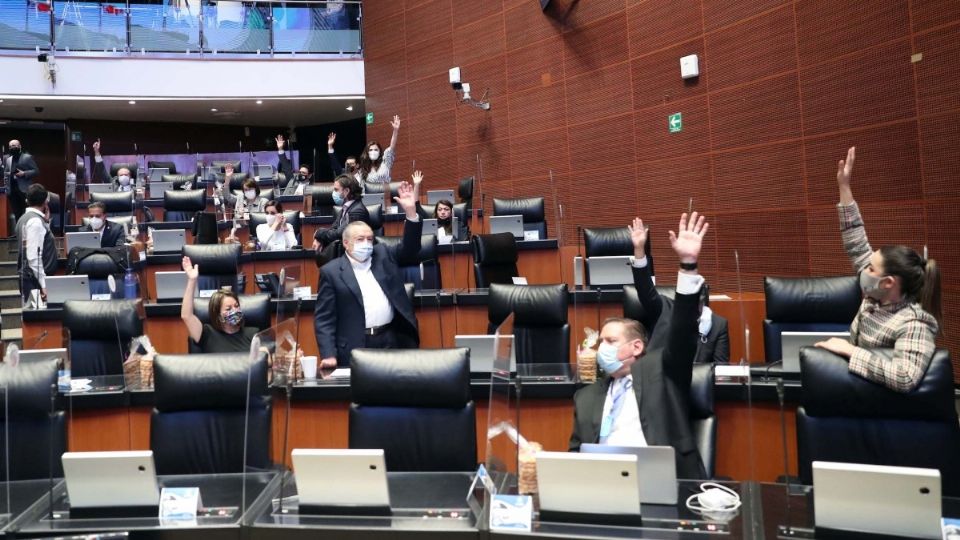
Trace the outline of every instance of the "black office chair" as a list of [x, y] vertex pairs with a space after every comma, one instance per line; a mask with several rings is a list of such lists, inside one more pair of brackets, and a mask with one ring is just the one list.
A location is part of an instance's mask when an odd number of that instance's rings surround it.
[[333, 183], [318, 183], [309, 186], [309, 193], [312, 198], [312, 215], [325, 216], [332, 216], [334, 211], [334, 204], [332, 195], [333, 191]]
[[70, 352], [72, 376], [80, 378], [89, 376], [116, 375], [124, 373], [122, 365], [131, 340], [144, 334], [143, 326], [138, 307], [139, 300], [117, 300], [103, 301], [69, 300], [64, 303], [63, 312], [63, 327], [70, 331]]
[[537, 231], [540, 239], [547, 239], [547, 226], [545, 214], [544, 197], [528, 197], [522, 198], [503, 199], [494, 198], [493, 203], [493, 216], [514, 215], [521, 215], [523, 219], [523, 225], [524, 231]]
[[782, 359], [782, 345], [781, 334], [785, 331], [826, 332], [840, 332], [847, 331], [857, 312], [862, 301], [862, 295], [857, 276], [802, 278], [780, 278], [767, 276], [764, 280], [766, 315], [764, 323], [764, 345], [766, 362], [771, 362]]
[[[802, 483], [812, 485], [812, 462], [825, 461], [940, 469], [943, 495], [960, 496], [960, 430], [955, 402], [952, 365], [947, 351], [938, 348], [918, 388], [908, 393], [899, 393], [850, 373], [848, 361], [824, 349], [805, 346], [800, 353], [802, 386], [801, 403], [796, 415], [799, 472]], [[872, 353], [890, 362], [894, 353], [893, 349], [872, 349]]]
[[351, 361], [351, 405], [349, 415], [349, 445], [351, 449], [363, 448], [384, 449], [387, 469], [392, 472], [409, 471], [468, 471], [476, 468], [476, 414], [470, 391], [469, 350], [465, 348], [452, 349], [427, 349], [393, 350], [353, 349]]
[[[626, 227], [616, 227], [614, 228], [583, 228], [583, 236], [584, 256], [586, 260], [592, 257], [613, 256], [631, 256], [635, 253], [629, 231]], [[651, 275], [655, 275], [652, 265], [650, 238], [649, 233], [644, 247], [650, 267]], [[584, 284], [591, 285], [589, 267], [584, 261]]]
[[90, 193], [90, 202], [102, 202], [106, 206], [105, 211], [108, 217], [119, 215], [132, 215], [134, 208], [134, 193], [130, 191], [128, 192]]
[[691, 424], [691, 428], [699, 454], [704, 465], [708, 478], [713, 478], [715, 474], [717, 447], [717, 433], [718, 423], [714, 406], [714, 387], [715, 381], [713, 364], [694, 364], [693, 369], [690, 390], [690, 405], [689, 416]]
[[205, 211], [206, 207], [206, 189], [195, 189], [191, 190], [168, 190], [164, 192], [164, 222], [191, 221], [196, 213]]
[[458, 188], [457, 192], [458, 198], [458, 202], [464, 204], [467, 211], [472, 210], [472, 205], [474, 192], [475, 178], [472, 176], [461, 179], [458, 183]]
[[471, 238], [473, 251], [475, 282], [477, 288], [488, 288], [494, 283], [512, 284], [512, 278], [519, 275], [517, 266], [518, 256], [515, 237], [510, 233], [498, 233], [489, 235], [476, 235]]
[[[175, 162], [170, 161], [148, 161], [147, 164], [148, 169], [161, 168], [165, 168], [169, 170], [169, 174], [173, 175], [177, 175], [177, 170]], [[195, 179], [195, 175], [190, 175], [194, 176]]]
[[225, 171], [224, 166], [229, 163], [233, 163], [234, 167], [234, 172], [237, 173], [243, 172], [241, 167], [242, 163], [241, 160], [237, 160], [233, 161], [229, 160], [222, 160], [218, 161], [212, 161], [211, 166], [219, 169], [219, 172], [224, 173]]
[[363, 181], [364, 194], [382, 194], [389, 187], [391, 198], [399, 196], [399, 188], [402, 182], [390, 182], [389, 184], [374, 182]]
[[161, 180], [163, 182], [170, 182], [175, 190], [183, 190], [185, 183], [195, 188], [196, 187], [196, 175], [186, 174], [175, 174], [171, 173], [171, 174], [162, 175]]
[[[243, 184], [250, 177], [245, 173], [234, 172], [234, 173], [231, 177], [229, 184], [229, 189], [231, 192], [240, 191], [243, 189]], [[224, 175], [221, 174], [216, 177], [223, 184]]]
[[[261, 330], [271, 328], [271, 317], [273, 312], [271, 308], [270, 295], [261, 293], [250, 295], [238, 295], [240, 306], [244, 316], [244, 326]], [[209, 299], [195, 298], [193, 312], [203, 324], [210, 324], [209, 305]], [[188, 350], [190, 354], [198, 354], [202, 352], [198, 344], [188, 337]]]
[[[60, 456], [67, 450], [65, 412], [61, 410], [51, 410], [51, 398], [56, 395], [58, 368], [56, 360], [22, 362], [16, 366], [0, 363], [0, 388], [5, 388], [6, 407], [0, 407], [0, 422], [4, 427], [0, 432], [0, 452], [5, 458], [0, 464], [0, 481], [43, 479], [63, 476]], [[48, 458], [51, 454], [56, 457], [52, 461]], [[6, 473], [9, 465], [9, 479]]]
[[63, 236], [63, 227], [64, 223], [63, 210], [59, 194], [51, 192], [48, 192], [48, 205], [50, 213], [50, 227], [51, 231], [55, 236], [59, 237]]
[[[123, 279], [129, 257], [126, 247], [106, 247], [87, 255], [80, 259], [72, 275], [87, 275], [91, 294], [112, 294], [113, 299], [123, 299], [124, 294], [123, 285]], [[109, 288], [109, 276], [113, 276], [116, 284], [115, 291], [111, 292]]]
[[[295, 236], [297, 237], [298, 245], [302, 245], [301, 229], [302, 225], [300, 217], [300, 212], [295, 210], [285, 211], [283, 213], [286, 220], [293, 228]], [[249, 222], [249, 233], [251, 238], [256, 238], [256, 227], [267, 222], [267, 213], [251, 212]]]
[[493, 283], [489, 286], [488, 307], [488, 333], [492, 334], [501, 323], [512, 313], [514, 314], [514, 345], [517, 363], [570, 363], [570, 327], [568, 323], [568, 292], [565, 284], [549, 285], [510, 285]]
[[[440, 267], [438, 263], [438, 243], [435, 235], [421, 235], [421, 248], [416, 260], [408, 261], [400, 261], [400, 268], [404, 282], [414, 285], [415, 290], [426, 289], [441, 289]], [[389, 246], [395, 246], [399, 244], [402, 236], [385, 236], [377, 238], [377, 242]], [[421, 278], [421, 264], [424, 272]]]
[[131, 174], [131, 179], [136, 179], [138, 176], [138, 164], [134, 162], [119, 162], [111, 164], [109, 172], [111, 178], [116, 178], [120, 169], [125, 168], [129, 170]]
[[251, 469], [267, 469], [270, 464], [271, 403], [267, 383], [267, 356], [263, 353], [251, 362], [249, 353], [238, 353], [175, 355], [158, 355], [154, 362], [154, 390], [155, 408], [151, 416], [150, 441], [158, 474], [207, 474], [238, 473]]
[[189, 257], [192, 263], [199, 266], [199, 275], [197, 283], [198, 290], [211, 290], [229, 287], [236, 293], [243, 292], [245, 284], [245, 276], [239, 272], [239, 263], [242, 247], [238, 242], [228, 244], [217, 244], [185, 245], [182, 249], [182, 255]]
[[366, 205], [370, 218], [369, 224], [374, 233], [374, 235], [379, 237], [384, 235], [384, 212], [382, 204], [376, 204], [372, 205]]

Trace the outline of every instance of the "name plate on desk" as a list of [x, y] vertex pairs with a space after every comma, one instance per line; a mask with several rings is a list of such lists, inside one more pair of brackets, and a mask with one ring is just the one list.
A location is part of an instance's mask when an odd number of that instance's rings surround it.
[[295, 287], [293, 290], [293, 295], [294, 299], [310, 299], [312, 295], [311, 286], [303, 286], [301, 287]]
[[214, 289], [208, 289], [204, 290], [200, 290], [199, 293], [199, 297], [202, 298], [209, 298], [218, 290]]
[[161, 490], [159, 513], [160, 520], [163, 521], [195, 523], [198, 512], [202, 507], [202, 503], [200, 495], [200, 491], [198, 487], [182, 487], [176, 488], [170, 487], [166, 487]]
[[532, 231], [524, 231], [524, 235], [523, 240], [527, 241], [536, 240], [540, 240], [540, 238], [539, 231], [534, 230]]
[[104, 301], [104, 300], [108, 301], [112, 299], [112, 295], [109, 293], [102, 293], [98, 294], [92, 294], [91, 297], [92, 300]]
[[518, 277], [516, 276], [511, 278], [514, 285], [528, 285], [527, 279], [524, 277]]
[[490, 531], [519, 531], [530, 532], [531, 528], [533, 507], [531, 495], [509, 495], [497, 494], [492, 496], [490, 519]]

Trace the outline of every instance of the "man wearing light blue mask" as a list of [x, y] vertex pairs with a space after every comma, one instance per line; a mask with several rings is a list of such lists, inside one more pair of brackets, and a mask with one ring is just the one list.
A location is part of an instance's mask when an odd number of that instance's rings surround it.
[[695, 211], [689, 218], [685, 212], [680, 219], [678, 233], [669, 232], [671, 244], [680, 261], [675, 303], [671, 315], [669, 336], [663, 347], [648, 352], [646, 333], [640, 323], [631, 319], [615, 318], [606, 320], [601, 329], [596, 361], [606, 374], [595, 383], [581, 389], [575, 394], [574, 424], [570, 442], [570, 451], [578, 451], [582, 443], [596, 443], [620, 446], [671, 446], [676, 450], [677, 472], [679, 478], [705, 478], [706, 472], [695, 443], [688, 417], [692, 368], [699, 340], [698, 327], [699, 294], [704, 281], [697, 271], [697, 263], [704, 236], [709, 226]]
[[324, 248], [341, 237], [346, 226], [350, 223], [358, 221], [370, 224], [370, 214], [362, 200], [362, 189], [358, 180], [348, 175], [341, 175], [334, 180], [332, 191], [334, 205], [340, 207], [339, 213], [329, 229], [318, 229], [315, 234], [312, 249], [319, 250]]
[[399, 267], [417, 260], [421, 245], [422, 222], [417, 214], [413, 186], [403, 182], [395, 199], [405, 216], [403, 237], [398, 245], [389, 247], [375, 243], [374, 234], [369, 225], [361, 221], [352, 221], [343, 229], [342, 238], [344, 254], [322, 266], [315, 309], [315, 331], [323, 369], [349, 365], [350, 353], [355, 348], [415, 348], [419, 346], [418, 327], [412, 304], [406, 292]]

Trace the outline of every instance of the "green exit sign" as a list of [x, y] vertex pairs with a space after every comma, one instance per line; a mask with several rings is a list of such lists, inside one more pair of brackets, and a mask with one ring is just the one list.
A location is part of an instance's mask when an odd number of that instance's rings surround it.
[[77, 143], [82, 142], [82, 132], [78, 131], [72, 131], [71, 134], [71, 142], [73, 142]]
[[668, 116], [668, 128], [670, 133], [676, 133], [682, 131], [682, 113], [678, 112]]
[[374, 113], [370, 112], [366, 113], [366, 124], [371, 126], [374, 122]]

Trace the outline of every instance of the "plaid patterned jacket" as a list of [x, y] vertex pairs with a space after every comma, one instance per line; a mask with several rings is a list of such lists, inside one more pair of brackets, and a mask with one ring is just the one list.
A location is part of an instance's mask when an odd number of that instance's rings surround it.
[[[850, 340], [856, 347], [849, 360], [849, 371], [899, 392], [910, 392], [917, 386], [925, 373], [935, 351], [935, 337], [938, 331], [938, 323], [934, 317], [922, 309], [921, 305], [911, 298], [900, 302], [883, 305], [869, 297], [865, 297], [850, 328]], [[844, 247], [858, 275], [864, 269], [873, 251], [868, 241], [858, 204], [854, 203], [847, 205], [838, 205]], [[894, 355], [891, 362], [871, 353], [871, 348], [894, 348]]]

